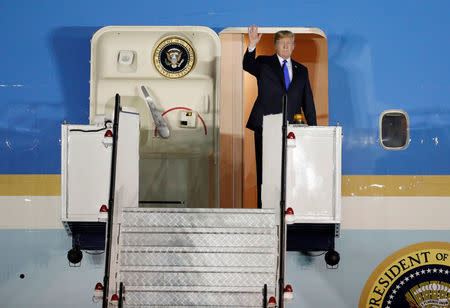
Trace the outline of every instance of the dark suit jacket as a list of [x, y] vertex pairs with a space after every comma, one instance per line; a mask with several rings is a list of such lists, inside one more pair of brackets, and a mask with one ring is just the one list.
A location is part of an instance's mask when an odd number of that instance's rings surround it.
[[[256, 132], [262, 133], [263, 115], [282, 113], [282, 97], [286, 92], [283, 72], [276, 54], [269, 56], [259, 56], [255, 59], [256, 48], [253, 52], [246, 51], [243, 60], [243, 69], [256, 77], [258, 86], [258, 95], [251, 112], [246, 127]], [[287, 91], [288, 97], [288, 104], [287, 117], [289, 122], [293, 121], [294, 114], [300, 113], [300, 107], [303, 111], [309, 126], [317, 125], [315, 108], [307, 68], [301, 64], [292, 60], [293, 75], [292, 80]]]

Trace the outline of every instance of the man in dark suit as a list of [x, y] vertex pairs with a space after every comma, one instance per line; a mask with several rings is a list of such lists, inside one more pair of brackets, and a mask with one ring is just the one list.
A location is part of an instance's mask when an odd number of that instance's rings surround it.
[[294, 114], [300, 113], [301, 108], [305, 115], [307, 123], [311, 126], [316, 125], [316, 115], [313, 97], [309, 80], [308, 71], [306, 67], [290, 58], [295, 46], [295, 35], [289, 31], [280, 31], [275, 34], [274, 39], [275, 54], [271, 56], [259, 56], [255, 58], [257, 44], [263, 35], [258, 33], [258, 26], [252, 25], [248, 30], [250, 43], [243, 59], [243, 69], [256, 77], [258, 86], [258, 95], [249, 117], [246, 127], [254, 131], [256, 164], [257, 170], [258, 208], [261, 208], [262, 158], [262, 141], [263, 119], [264, 115], [282, 113], [282, 96], [287, 93], [288, 100], [287, 117], [289, 122], [293, 122]]

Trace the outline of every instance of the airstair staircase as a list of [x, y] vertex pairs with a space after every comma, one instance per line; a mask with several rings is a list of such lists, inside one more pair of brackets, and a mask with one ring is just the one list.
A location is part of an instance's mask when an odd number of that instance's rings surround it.
[[113, 241], [112, 251], [117, 251], [115, 262], [111, 264], [114, 283], [109, 286], [118, 291], [119, 281], [124, 284], [123, 307], [264, 307], [263, 285], [267, 284], [268, 296], [275, 296], [278, 257], [277, 244], [277, 228], [274, 210], [217, 209], [141, 208], [123, 208], [118, 236]]

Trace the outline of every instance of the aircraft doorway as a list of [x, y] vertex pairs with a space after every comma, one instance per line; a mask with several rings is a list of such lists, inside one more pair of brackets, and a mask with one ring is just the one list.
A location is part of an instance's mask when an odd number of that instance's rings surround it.
[[[256, 168], [254, 149], [253, 131], [244, 128], [257, 95], [257, 89], [256, 78], [242, 70], [242, 58], [248, 45], [248, 39], [247, 28], [226, 28], [219, 34], [222, 48], [221, 75], [220, 122], [220, 201], [221, 207], [246, 208], [255, 208], [257, 203]], [[260, 27], [259, 32], [264, 34], [257, 46], [257, 55], [270, 55], [275, 53], [273, 45], [274, 34], [278, 31], [287, 29], [295, 33], [296, 46], [291, 57], [308, 68], [310, 81], [314, 97], [318, 125], [328, 125], [328, 60], [327, 39], [322, 30], [315, 28], [264, 28]]]

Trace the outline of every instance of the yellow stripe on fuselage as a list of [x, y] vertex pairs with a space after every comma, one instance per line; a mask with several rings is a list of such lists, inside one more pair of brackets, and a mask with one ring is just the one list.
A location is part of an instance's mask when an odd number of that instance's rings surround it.
[[17, 174], [15, 175], [0, 175], [0, 196], [57, 196], [61, 195], [61, 174]]
[[342, 196], [450, 196], [450, 175], [342, 175]]
[[[342, 196], [450, 196], [450, 175], [342, 175]], [[20, 175], [0, 175], [0, 196], [59, 196], [61, 193], [61, 176], [58, 174], [22, 174]]]

